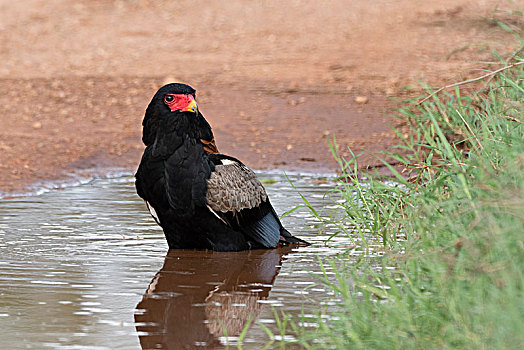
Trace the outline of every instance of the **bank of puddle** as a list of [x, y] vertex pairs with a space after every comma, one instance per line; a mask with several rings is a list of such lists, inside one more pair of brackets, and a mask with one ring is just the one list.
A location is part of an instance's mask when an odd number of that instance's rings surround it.
[[[283, 218], [284, 225], [294, 234], [313, 243], [307, 247], [225, 253], [185, 250], [168, 250], [162, 231], [149, 215], [144, 204], [136, 194], [132, 176], [113, 179], [99, 179], [86, 184], [33, 196], [0, 201], [0, 325], [3, 335], [0, 339], [0, 349], [52, 348], [57, 349], [135, 349], [222, 348], [227, 344], [234, 345], [246, 323], [255, 320], [243, 340], [243, 349], [259, 349], [270, 339], [258, 322], [279, 334], [273, 315], [274, 310], [281, 310], [292, 316], [301, 316], [305, 309], [309, 327], [317, 327], [314, 315], [307, 315], [307, 310], [317, 310], [320, 306], [336, 305], [339, 299], [314, 276], [323, 274], [318, 259], [337, 255], [355, 242], [344, 235], [335, 236], [327, 246], [323, 243], [337, 228], [326, 226], [319, 235], [319, 221], [304, 206]], [[266, 189], [277, 212], [281, 214], [303, 203], [298, 191], [316, 208], [323, 208], [326, 215], [338, 207], [324, 195], [334, 187], [332, 179], [309, 175], [289, 175], [295, 190], [282, 173], [259, 173], [260, 178], [265, 179]], [[364, 253], [358, 246], [347, 257]], [[333, 274], [328, 266], [324, 266], [328, 275]]]

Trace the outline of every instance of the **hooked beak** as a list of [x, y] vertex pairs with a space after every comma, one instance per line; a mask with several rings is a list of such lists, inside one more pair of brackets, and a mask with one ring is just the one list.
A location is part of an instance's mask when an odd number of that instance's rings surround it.
[[180, 111], [186, 111], [190, 112], [197, 113], [198, 107], [195, 99], [192, 99], [190, 103], [183, 109]]

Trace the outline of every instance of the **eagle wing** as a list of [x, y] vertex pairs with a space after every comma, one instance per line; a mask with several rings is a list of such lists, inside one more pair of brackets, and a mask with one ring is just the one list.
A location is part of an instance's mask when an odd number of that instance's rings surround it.
[[254, 172], [242, 164], [228, 159], [223, 159], [221, 165], [216, 165], [214, 170], [207, 181], [208, 188], [206, 198], [208, 204], [213, 210], [224, 213], [230, 212], [234, 213], [238, 213], [244, 209], [249, 209], [257, 207], [263, 202], [267, 200], [267, 195], [263, 186], [256, 176]]
[[283, 228], [270, 203], [265, 189], [252, 170], [234, 158], [216, 154], [209, 156], [215, 165], [215, 169], [211, 173], [207, 183], [206, 201], [208, 209], [214, 213], [220, 220], [234, 229], [242, 232], [257, 243], [266, 248], [275, 247], [280, 239], [280, 232]]

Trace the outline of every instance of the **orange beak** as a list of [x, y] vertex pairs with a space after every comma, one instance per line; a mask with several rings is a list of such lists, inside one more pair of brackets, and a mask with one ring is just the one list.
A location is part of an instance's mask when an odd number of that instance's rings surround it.
[[197, 113], [198, 107], [195, 99], [192, 99], [188, 106], [181, 110], [182, 111], [187, 111], [195, 113]]

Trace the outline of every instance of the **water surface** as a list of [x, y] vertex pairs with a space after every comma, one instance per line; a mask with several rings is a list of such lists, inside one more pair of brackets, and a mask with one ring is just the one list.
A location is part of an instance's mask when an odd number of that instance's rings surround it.
[[[300, 315], [303, 306], [314, 309], [323, 304], [335, 304], [336, 300], [310, 273], [321, 274], [317, 258], [337, 254], [340, 250], [323, 244], [329, 229], [319, 236], [317, 226], [319, 222], [305, 209], [300, 209], [285, 217], [282, 222], [292, 233], [313, 243], [310, 247], [231, 253], [196, 251], [168, 251], [162, 231], [154, 222], [135, 192], [133, 178], [123, 177], [116, 179], [99, 179], [84, 185], [53, 191], [35, 196], [0, 201], [0, 311], [0, 349], [52, 348], [61, 349], [135, 349], [146, 348], [221, 347], [227, 343], [234, 344], [236, 337], [249, 319], [254, 318], [276, 331], [273, 319], [273, 308], [281, 309], [292, 315]], [[282, 174], [259, 173], [259, 177], [270, 180], [266, 187], [277, 212], [282, 213], [303, 202]], [[317, 176], [289, 176], [299, 191], [318, 209], [324, 205], [324, 193], [334, 185], [331, 181], [318, 181]], [[244, 348], [260, 348], [269, 338], [259, 326], [252, 326], [246, 336]], [[349, 239], [339, 236], [332, 243], [343, 245], [350, 243]]]

